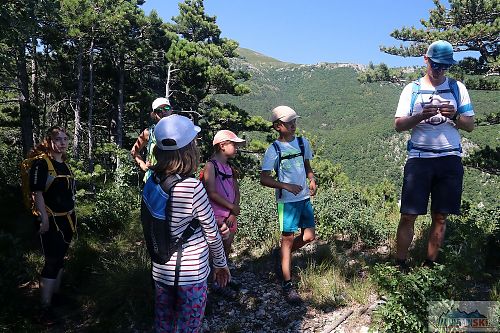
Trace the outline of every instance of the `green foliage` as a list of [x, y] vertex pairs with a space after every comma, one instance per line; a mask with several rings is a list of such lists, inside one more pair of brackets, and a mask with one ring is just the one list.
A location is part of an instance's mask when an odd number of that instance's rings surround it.
[[[383, 195], [372, 195], [364, 194], [359, 190], [355, 188], [345, 188], [329, 187], [325, 186], [320, 189], [317, 195], [313, 200], [313, 204], [317, 223], [316, 229], [320, 238], [327, 240], [332, 240], [340, 236], [355, 241], [361, 241], [369, 246], [387, 242], [390, 236], [394, 234], [397, 221], [395, 218], [395, 212], [397, 212], [397, 206]], [[394, 197], [394, 193], [390, 193], [387, 197]]]
[[493, 73], [498, 71], [500, 58], [498, 57], [500, 44], [498, 40], [500, 19], [498, 15], [500, 5], [497, 0], [472, 1], [468, 0], [449, 0], [449, 9], [438, 0], [433, 0], [436, 8], [430, 9], [429, 20], [421, 19], [422, 28], [406, 27], [391, 32], [393, 38], [403, 41], [409, 41], [411, 45], [396, 47], [381, 47], [382, 52], [402, 56], [420, 56], [424, 54], [428, 45], [433, 41], [441, 39], [449, 41], [454, 46], [456, 51], [478, 51], [481, 55], [479, 61]]
[[375, 310], [374, 323], [381, 332], [392, 332], [396, 333], [417, 332], [423, 332], [427, 331], [428, 302], [443, 299], [448, 295], [449, 283], [445, 274], [443, 274], [443, 267], [440, 266], [433, 269], [421, 268], [415, 269], [409, 274], [403, 274], [394, 267], [376, 264], [372, 278], [379, 287], [387, 299], [385, 304]]
[[464, 160], [464, 165], [472, 167], [486, 172], [490, 174], [500, 175], [500, 147], [496, 147], [496, 149], [489, 148], [491, 147], [487, 145], [482, 149], [475, 151]]
[[[105, 237], [116, 233], [123, 229], [130, 221], [131, 211], [136, 207], [137, 203], [130, 198], [137, 198], [137, 194], [132, 189], [124, 187], [110, 186], [104, 188], [95, 195], [92, 199], [92, 204], [89, 215], [83, 215], [79, 216], [79, 221], [83, 227]], [[81, 203], [84, 207], [89, 204]], [[83, 211], [89, 211], [84, 208]]]
[[272, 189], [262, 187], [253, 180], [247, 177], [240, 181], [240, 193], [242, 194], [241, 207], [241, 212], [239, 219], [237, 238], [242, 240], [252, 246], [256, 246], [269, 239], [274, 233], [279, 232], [279, 225], [277, 219], [276, 203], [274, 193]]
[[489, 238], [495, 243], [494, 237], [498, 237], [500, 226], [500, 205], [489, 207], [482, 207], [472, 206], [470, 202], [464, 202], [461, 208], [462, 214], [458, 216], [454, 216], [450, 217], [447, 227], [447, 236], [443, 249], [444, 261], [454, 269], [461, 271], [461, 274], [475, 276], [484, 272], [487, 264], [486, 260], [489, 255], [494, 255], [494, 249], [487, 246]]

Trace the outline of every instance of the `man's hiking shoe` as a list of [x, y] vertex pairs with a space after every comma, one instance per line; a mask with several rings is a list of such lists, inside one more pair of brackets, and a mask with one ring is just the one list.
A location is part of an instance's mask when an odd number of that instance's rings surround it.
[[288, 303], [294, 305], [298, 305], [302, 303], [302, 299], [293, 286], [291, 282], [289, 282], [284, 285], [283, 284], [282, 290], [285, 298]]
[[272, 256], [273, 268], [275, 274], [278, 281], [282, 279], [282, 275], [281, 258], [281, 251], [279, 247], [273, 250], [271, 256]]

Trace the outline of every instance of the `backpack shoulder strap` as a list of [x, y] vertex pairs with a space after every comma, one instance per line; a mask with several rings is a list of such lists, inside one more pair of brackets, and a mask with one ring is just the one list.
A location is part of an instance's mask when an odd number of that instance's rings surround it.
[[305, 162], [305, 147], [303, 137], [299, 136], [297, 138], [300, 151], [302, 156]]
[[209, 162], [213, 165], [215, 174], [215, 178], [216, 177], [220, 174], [218, 166], [216, 162], [217, 161], [215, 161], [212, 159], [210, 159]]
[[421, 85], [420, 83], [420, 79], [413, 81], [412, 86], [412, 92], [410, 104], [410, 117], [413, 113], [414, 106], [417, 98], [417, 97], [420, 92]]
[[461, 104], [461, 98], [459, 89], [458, 85], [457, 80], [456, 80], [452, 78], [448, 78], [448, 81], [449, 87], [454, 98], [456, 102], [457, 107], [457, 111], [460, 108]]
[[281, 163], [281, 157], [282, 159], [281, 151], [280, 147], [277, 141], [274, 141], [272, 144], [276, 152], [277, 156], [277, 161], [274, 166], [274, 169], [276, 173], [278, 179], [279, 181], [279, 170]]

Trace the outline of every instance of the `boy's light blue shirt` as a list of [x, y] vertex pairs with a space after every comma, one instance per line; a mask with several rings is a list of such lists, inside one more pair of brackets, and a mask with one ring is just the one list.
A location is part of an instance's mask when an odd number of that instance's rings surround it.
[[[292, 142], [286, 142], [276, 141], [280, 146], [282, 158], [281, 167], [279, 171], [279, 182], [294, 184], [302, 186], [302, 191], [296, 195], [286, 190], [282, 190], [282, 195], [279, 199], [279, 190], [276, 188], [276, 198], [277, 202], [295, 202], [307, 199], [310, 197], [303, 157], [299, 156], [289, 159], [283, 159], [284, 156], [296, 154], [300, 154], [300, 149], [297, 138], [295, 136]], [[262, 171], [270, 171], [274, 170], [275, 165], [278, 161], [278, 155], [272, 144], [267, 149], [264, 156], [262, 166]], [[304, 147], [304, 156], [306, 160], [312, 160], [313, 154], [307, 139], [303, 137]]]

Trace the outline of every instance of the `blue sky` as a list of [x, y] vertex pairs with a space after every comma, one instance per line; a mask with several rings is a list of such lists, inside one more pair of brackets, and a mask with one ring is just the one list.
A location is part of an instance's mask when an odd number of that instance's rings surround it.
[[[356, 0], [339, 1], [335, 0], [204, 0], [206, 14], [216, 17], [223, 36], [237, 41], [242, 46], [283, 61], [304, 64], [314, 64], [320, 62], [343, 62], [367, 64], [371, 61], [376, 64], [383, 62], [390, 66], [424, 65], [421, 57], [406, 58], [389, 55], [379, 51], [379, 46], [400, 45], [400, 41], [389, 36], [394, 29], [409, 26], [421, 27], [420, 19], [429, 17], [429, 10], [435, 7], [432, 0], [380, 0], [376, 1]], [[178, 0], [147, 0], [142, 7], [147, 14], [154, 8], [165, 21], [171, 21], [172, 17], [178, 15]], [[456, 56], [459, 60], [464, 56]]]

